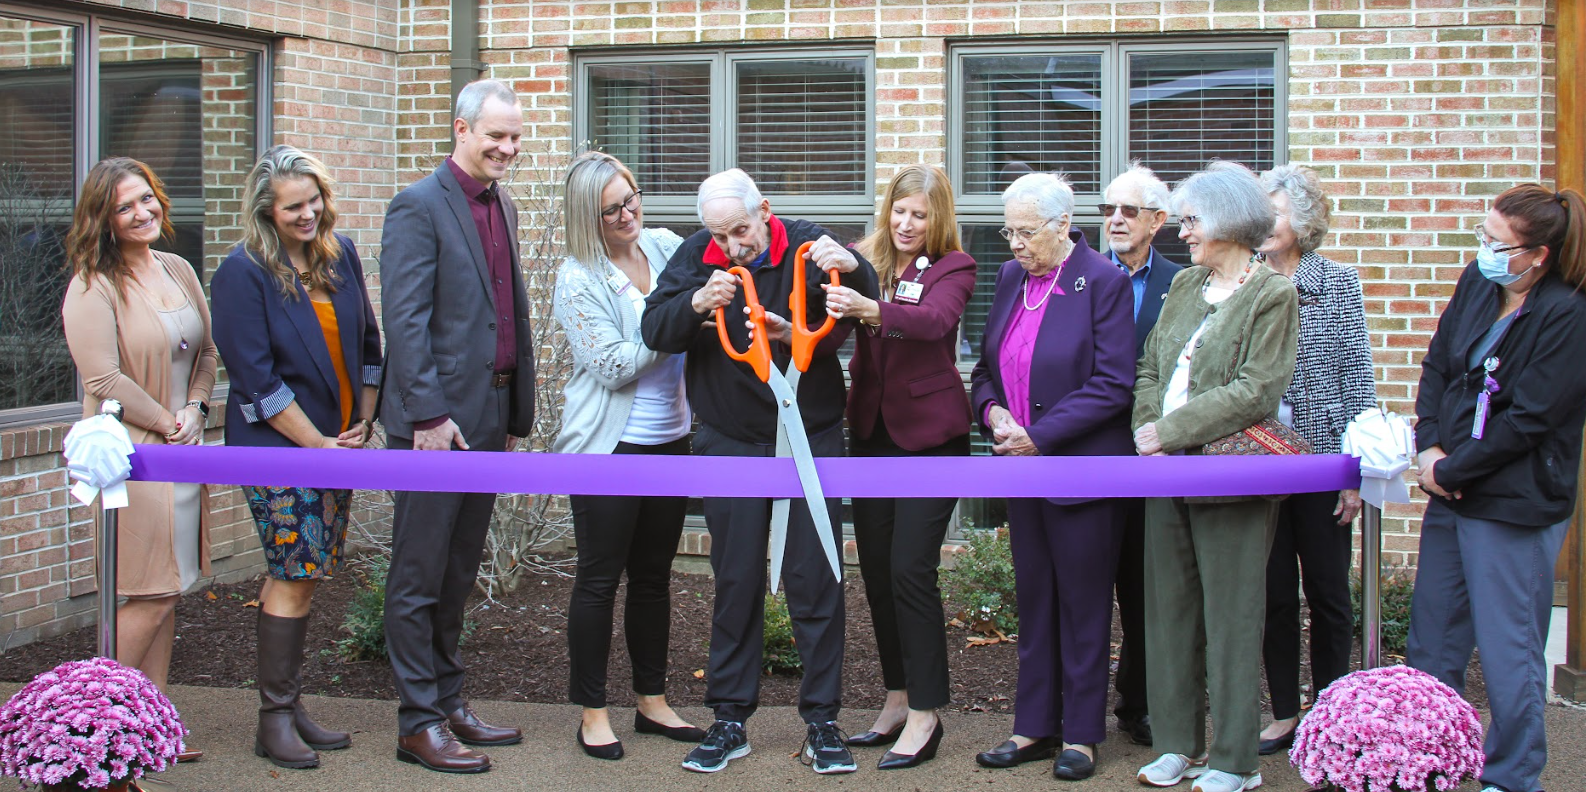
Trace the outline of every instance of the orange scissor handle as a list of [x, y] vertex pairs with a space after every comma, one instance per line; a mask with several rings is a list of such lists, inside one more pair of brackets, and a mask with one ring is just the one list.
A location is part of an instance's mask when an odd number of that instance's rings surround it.
[[[804, 325], [807, 308], [807, 298], [805, 286], [805, 264], [808, 251], [813, 246], [813, 242], [805, 242], [797, 249], [794, 267], [794, 285], [790, 292], [790, 314], [792, 341], [792, 362], [801, 371], [807, 371], [817, 343], [831, 331], [835, 324], [835, 319], [828, 314], [823, 323], [812, 331]], [[840, 286], [839, 271], [829, 270], [830, 280], [832, 287]]]
[[771, 366], [771, 354], [766, 332], [765, 311], [759, 301], [750, 272], [745, 268], [736, 265], [727, 271], [738, 277], [745, 292], [745, 301], [749, 311], [749, 320], [755, 330], [747, 351], [740, 353], [734, 347], [728, 335], [724, 309], [720, 307], [715, 309], [715, 320], [720, 341], [726, 354], [734, 360], [748, 363], [763, 382], [769, 382]]

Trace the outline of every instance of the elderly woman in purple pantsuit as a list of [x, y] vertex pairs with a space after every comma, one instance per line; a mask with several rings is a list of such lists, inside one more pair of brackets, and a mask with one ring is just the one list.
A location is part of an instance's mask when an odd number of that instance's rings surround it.
[[[1134, 450], [1128, 422], [1135, 368], [1133, 294], [1130, 279], [1071, 227], [1074, 194], [1064, 179], [1046, 173], [1020, 177], [1003, 194], [1006, 226], [1001, 230], [1015, 256], [999, 270], [980, 360], [974, 368], [972, 398], [975, 410], [998, 455], [1128, 455]], [[1096, 746], [1105, 738], [1113, 589], [1121, 536], [1121, 513], [1112, 500], [1056, 499], [1010, 499], [1008, 508], [1019, 611], [1019, 675], [1013, 738], [976, 757], [983, 767], [1007, 767], [1056, 755], [1055, 778], [1079, 781], [1095, 773]]]

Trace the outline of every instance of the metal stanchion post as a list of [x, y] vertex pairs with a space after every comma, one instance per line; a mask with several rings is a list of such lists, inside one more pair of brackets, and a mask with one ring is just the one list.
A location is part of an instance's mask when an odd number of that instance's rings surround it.
[[1362, 508], [1362, 562], [1361, 566], [1362, 586], [1362, 666], [1365, 670], [1382, 666], [1381, 622], [1381, 509], [1368, 503]]
[[[118, 509], [102, 509], [99, 534], [98, 577], [98, 655], [112, 659], [116, 656], [117, 569]], [[118, 400], [108, 399], [101, 403], [100, 412], [113, 417], [119, 422], [123, 420], [123, 408]]]

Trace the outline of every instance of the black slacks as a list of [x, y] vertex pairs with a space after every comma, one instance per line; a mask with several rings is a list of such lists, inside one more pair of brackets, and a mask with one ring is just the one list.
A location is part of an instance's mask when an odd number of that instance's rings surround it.
[[1338, 525], [1333, 512], [1340, 494], [1332, 492], [1294, 494], [1282, 502], [1267, 570], [1267, 601], [1263, 655], [1275, 720], [1296, 717], [1300, 710], [1300, 646], [1299, 599], [1301, 582], [1310, 612], [1310, 643], [1313, 696], [1348, 672], [1353, 638], [1353, 623], [1349, 578], [1352, 556], [1352, 528]]
[[[391, 564], [386, 584], [384, 620], [387, 646], [399, 699], [399, 734], [410, 736], [440, 721], [466, 703], [462, 696], [464, 670], [458, 651], [466, 601], [472, 590], [482, 557], [496, 496], [491, 493], [397, 492], [394, 497]], [[509, 388], [492, 389], [500, 415], [494, 431], [464, 438], [474, 450], [501, 450], [505, 445]], [[391, 436], [386, 443], [390, 449], [411, 450], [413, 439]], [[438, 453], [469, 453], [456, 450]]]
[[[757, 710], [762, 669], [765, 596], [767, 592], [767, 558], [771, 500], [763, 498], [705, 498], [704, 513], [711, 540], [711, 563], [715, 578], [715, 596], [705, 705], [714, 708], [716, 719], [743, 722]], [[840, 704], [845, 625], [843, 586], [833, 575], [802, 497], [792, 501], [782, 576], [794, 638], [803, 667], [798, 709], [805, 723], [820, 723], [837, 720]], [[735, 440], [702, 423], [694, 438], [693, 451], [696, 455], [773, 457], [776, 448]], [[845, 446], [840, 426], [808, 438], [815, 456], [843, 456]], [[837, 548], [842, 548], [841, 499], [825, 499]]]
[[[854, 499], [852, 503], [857, 553], [872, 618], [886, 689], [907, 691], [909, 708], [923, 710], [946, 706], [950, 699], [945, 623], [938, 581], [940, 550], [957, 497], [901, 499], [883, 498]], [[853, 455], [871, 457], [928, 456], [968, 456], [970, 447], [968, 434], [922, 451], [910, 451], [895, 445], [879, 418], [871, 438], [853, 441]]]
[[[664, 694], [669, 644], [670, 612], [670, 573], [684, 523], [688, 499], [681, 497], [601, 496], [570, 496], [577, 552], [577, 570], [566, 620], [570, 667], [569, 701], [588, 708], [607, 707], [607, 675], [616, 591], [625, 572], [629, 585], [624, 608], [624, 629], [632, 670], [634, 692], [640, 695]], [[671, 442], [657, 445], [618, 444], [613, 454], [686, 455], [690, 450], [687, 436]]]
[[1122, 634], [1114, 683], [1119, 701], [1112, 712], [1121, 720], [1137, 721], [1149, 714], [1147, 687], [1144, 628], [1144, 527], [1145, 499], [1118, 499], [1118, 504], [1123, 528], [1115, 584], [1115, 594]]

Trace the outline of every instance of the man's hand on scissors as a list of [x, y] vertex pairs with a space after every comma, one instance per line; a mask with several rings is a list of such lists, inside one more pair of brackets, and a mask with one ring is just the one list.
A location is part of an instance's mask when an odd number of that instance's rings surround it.
[[695, 292], [691, 300], [693, 310], [698, 314], [707, 315], [717, 309], [729, 305], [737, 292], [738, 278], [724, 269], [713, 272], [707, 283]]
[[[790, 321], [768, 310], [765, 315], [766, 332], [769, 340], [788, 345], [792, 343], [791, 325]], [[745, 320], [745, 325], [749, 331], [749, 340], [753, 341], [756, 328], [752, 321]], [[745, 314], [749, 314], [750, 310], [747, 306], [743, 309]]]
[[834, 270], [845, 274], [854, 271], [858, 265], [858, 261], [851, 251], [828, 236], [823, 236], [811, 246], [808, 258], [824, 271]]

